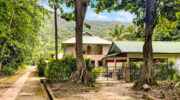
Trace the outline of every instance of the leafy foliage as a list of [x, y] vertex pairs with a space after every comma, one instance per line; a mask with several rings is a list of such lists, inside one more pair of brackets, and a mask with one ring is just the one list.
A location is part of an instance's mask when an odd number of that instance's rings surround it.
[[[155, 27], [156, 32], [155, 30], [154, 40], [169, 40], [167, 39], [174, 40], [179, 40], [179, 22], [180, 18], [179, 7], [180, 3], [179, 0], [156, 0], [156, 4], [154, 8], [154, 16], [155, 20], [153, 23], [156, 28]], [[92, 1], [96, 1], [96, 3], [92, 3], [91, 7], [95, 8], [96, 13], [102, 12], [105, 10], [109, 11], [110, 13], [113, 9], [113, 11], [118, 11], [123, 10], [128, 11], [136, 15], [136, 17], [133, 22], [137, 27], [138, 31], [137, 32], [137, 36], [142, 39], [144, 39], [144, 33], [143, 35], [145, 28], [145, 22], [148, 20], [145, 15], [146, 13], [146, 0], [94, 0]], [[161, 32], [161, 35], [157, 35], [160, 34]]]
[[[45, 18], [45, 17], [49, 12], [42, 6], [37, 3], [37, 0], [0, 0], [0, 12], [1, 10], [0, 17], [0, 24], [1, 28], [0, 31], [0, 58], [0, 63], [2, 63], [2, 67], [8, 70], [9, 67], [9, 69], [13, 68], [15, 70], [24, 63], [28, 63], [33, 56], [32, 54], [37, 49], [34, 49], [38, 42], [38, 37], [37, 39], [38, 33], [39, 31], [44, 22]], [[3, 67], [8, 67], [6, 68]]]
[[[76, 71], [77, 69], [76, 62], [76, 58], [72, 55], [66, 55], [65, 57], [57, 61], [53, 60], [52, 60], [48, 63], [48, 67], [46, 71], [46, 78], [51, 81], [67, 80], [71, 77], [72, 73]], [[85, 60], [86, 64], [87, 67], [90, 72], [92, 69], [91, 63], [90, 62], [91, 60], [86, 58]]]
[[131, 72], [130, 73], [131, 81], [138, 80], [138, 79], [142, 73], [143, 63], [139, 62], [133, 62], [135, 63], [131, 64], [131, 71], [130, 69]]
[[5, 75], [11, 75], [15, 74], [15, 68], [13, 68], [9, 63], [7, 66], [2, 69], [2, 73]]
[[[167, 65], [167, 63], [155, 64], [154, 63], [155, 72], [155, 76], [157, 80], [168, 80], [166, 79], [175, 80], [173, 79], [177, 80], [174, 78], [177, 74], [177, 78], [178, 76], [177, 69], [176, 69], [174, 64], [176, 64], [172, 61], [169, 61]], [[131, 64], [131, 81], [138, 80], [138, 79], [140, 76], [142, 72], [143, 64], [142, 62], [133, 62], [135, 63]]]
[[40, 58], [37, 66], [38, 70], [38, 73], [40, 77], [46, 76], [45, 75], [45, 71], [47, 66], [48, 67], [47, 63], [51, 60], [52, 60], [52, 58], [42, 57], [44, 58]]
[[155, 65], [156, 77], [157, 80], [164, 80], [168, 79], [168, 78], [172, 80], [173, 79], [173, 75], [176, 74], [177, 70], [176, 72], [176, 68], [175, 70], [172, 66], [168, 66], [167, 64], [163, 64], [159, 65]]
[[118, 24], [116, 24], [114, 30], [110, 29], [110, 30], [109, 34], [114, 38], [111, 40], [122, 40], [123, 38], [122, 39], [122, 35], [125, 31], [124, 26], [123, 24], [120, 28]]
[[105, 69], [103, 68], [96, 68], [92, 69], [92, 78], [94, 82], [95, 82], [95, 81], [98, 77], [103, 76], [103, 72], [105, 72]]
[[[130, 23], [124, 23], [116, 21], [100, 21], [86, 20], [85, 22], [91, 25], [91, 29], [84, 27], [84, 31], [87, 31], [99, 37], [101, 37], [108, 40], [112, 40], [112, 39], [111, 35], [108, 34], [109, 30], [109, 28], [114, 28], [114, 27], [117, 23], [120, 26], [124, 25], [126, 28], [129, 24], [130, 26]], [[54, 34], [54, 30], [53, 19], [47, 19], [47, 23], [42, 29], [41, 34], [39, 34], [41, 43], [41, 51], [44, 52], [43, 55], [48, 53], [52, 53], [54, 50], [54, 40], [55, 42]], [[61, 42], [65, 42], [64, 41], [69, 39], [75, 36], [75, 22], [70, 21], [68, 22], [64, 20], [60, 19], [58, 19], [58, 38], [59, 44], [58, 42], [58, 47], [61, 47]], [[60, 52], [60, 49], [59, 50]]]

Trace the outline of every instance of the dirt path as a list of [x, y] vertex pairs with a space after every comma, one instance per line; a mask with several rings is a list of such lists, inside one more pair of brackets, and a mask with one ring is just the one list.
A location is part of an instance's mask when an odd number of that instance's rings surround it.
[[24, 74], [25, 74], [28, 69], [26, 69], [18, 71], [15, 75], [7, 77], [3, 77], [3, 79], [1, 76], [0, 81], [0, 98], [2, 98], [3, 93], [7, 90], [11, 88], [12, 88], [13, 84]]
[[41, 89], [40, 79], [37, 72], [36, 68], [32, 68], [34, 69], [31, 69], [31, 73], [29, 77], [23, 86], [23, 87], [16, 98], [16, 100], [47, 100], [46, 97], [43, 92], [42, 87]]
[[[0, 83], [2, 84], [0, 85], [2, 89], [0, 91], [0, 100], [46, 100], [42, 89], [41, 88], [40, 80], [37, 74], [36, 67], [29, 67], [29, 68], [25, 70], [26, 71], [20, 73], [17, 75], [13, 76], [13, 78], [8, 79], [9, 84], [7, 86], [7, 82]], [[6, 81], [5, 79], [4, 81]]]
[[134, 83], [127, 83], [121, 82], [123, 83], [113, 84], [106, 84], [98, 91], [84, 92], [86, 93], [72, 95], [67, 97], [57, 99], [60, 100], [143, 100], [142, 98], [142, 94], [139, 93], [131, 90], [131, 88], [133, 84]]
[[101, 90], [97, 92], [95, 91], [89, 92], [91, 93], [86, 93], [82, 95], [79, 95], [79, 97], [84, 99], [87, 100], [141, 100], [142, 95], [139, 94], [133, 91], [131, 91], [131, 88], [133, 84], [131, 83], [124, 83], [120, 84], [111, 84], [108, 86], [109, 85], [104, 86]]
[[[9, 100], [14, 100], [15, 98], [16, 97], [23, 86], [25, 81], [26, 81], [31, 72], [29, 71], [27, 71], [24, 75], [19, 78], [21, 79], [19, 79], [14, 83], [12, 87], [5, 91], [2, 95], [1, 99], [0, 100], [6, 100], [4, 99]], [[28, 69], [30, 69], [29, 67]]]

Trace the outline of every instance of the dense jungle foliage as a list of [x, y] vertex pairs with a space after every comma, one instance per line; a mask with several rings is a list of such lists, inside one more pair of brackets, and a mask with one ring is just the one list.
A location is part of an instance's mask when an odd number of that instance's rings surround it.
[[37, 48], [39, 44], [39, 35], [41, 28], [45, 21], [46, 15], [48, 15], [49, 11], [47, 10], [42, 6], [37, 3], [37, 0], [0, 0], [0, 27], [0, 71], [2, 68], [2, 72], [7, 72], [4, 74], [14, 74], [17, 69], [24, 64], [28, 64], [33, 59], [39, 55], [35, 52], [35, 51], [39, 50]]

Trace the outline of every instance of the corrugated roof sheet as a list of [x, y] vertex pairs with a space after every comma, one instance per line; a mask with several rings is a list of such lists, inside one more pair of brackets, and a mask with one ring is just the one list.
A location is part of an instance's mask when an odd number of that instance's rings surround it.
[[[110, 44], [113, 43], [107, 40], [103, 39], [91, 34], [92, 33], [85, 32], [83, 35], [83, 43], [86, 44]], [[73, 38], [72, 38], [68, 40], [63, 42], [62, 44], [74, 44], [76, 40], [74, 36]]]
[[[153, 52], [156, 53], [180, 53], [180, 42], [168, 41], [153, 41]], [[122, 52], [126, 52], [133, 53], [138, 52], [136, 53], [141, 53], [143, 52], [143, 48], [144, 42], [142, 41], [116, 41], [114, 42], [121, 51]]]

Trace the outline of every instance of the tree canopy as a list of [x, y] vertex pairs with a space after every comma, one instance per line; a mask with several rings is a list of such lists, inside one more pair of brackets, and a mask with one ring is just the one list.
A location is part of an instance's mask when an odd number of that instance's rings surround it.
[[48, 15], [49, 11], [44, 8], [43, 6], [39, 5], [37, 0], [0, 0], [0, 12], [1, 10], [0, 17], [0, 27], [1, 25], [0, 34], [0, 50], [1, 54], [0, 57], [0, 61], [3, 67], [5, 68], [5, 66], [15, 68], [13, 69], [18, 69], [19, 66], [23, 63], [29, 61], [32, 57], [33, 51], [36, 50], [35, 47], [39, 41], [37, 37], [41, 28], [45, 21], [46, 15]]

